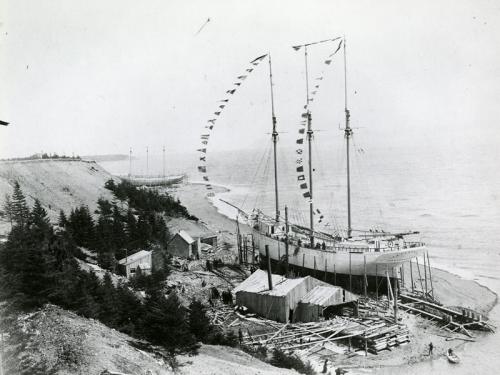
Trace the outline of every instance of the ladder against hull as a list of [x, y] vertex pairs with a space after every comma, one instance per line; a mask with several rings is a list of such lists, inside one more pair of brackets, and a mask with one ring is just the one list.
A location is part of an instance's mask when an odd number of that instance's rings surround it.
[[[369, 276], [386, 276], [386, 272], [399, 267], [410, 260], [424, 255], [426, 250], [425, 246], [418, 246], [392, 250], [378, 251], [336, 251], [307, 248], [294, 245], [290, 245], [289, 252], [289, 264], [298, 267], [302, 267], [307, 269], [340, 274], [364, 275], [366, 266], [366, 274]], [[265, 245], [269, 245], [269, 252], [271, 260], [278, 261], [284, 258], [285, 254], [285, 243], [277, 239], [263, 235], [254, 230], [254, 238], [256, 247], [261, 255], [265, 257]]]

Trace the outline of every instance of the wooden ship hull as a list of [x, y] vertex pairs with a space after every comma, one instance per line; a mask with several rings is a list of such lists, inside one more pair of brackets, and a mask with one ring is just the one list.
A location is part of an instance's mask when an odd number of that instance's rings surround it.
[[[426, 249], [423, 244], [415, 243], [404, 248], [384, 249], [378, 249], [372, 248], [363, 250], [354, 248], [350, 249], [348, 248], [340, 250], [309, 248], [290, 244], [289, 249], [288, 264], [299, 269], [303, 269], [341, 275], [372, 276], [386, 276], [388, 272], [392, 278], [394, 269], [397, 269], [410, 260], [424, 255]], [[266, 257], [266, 245], [268, 245], [269, 253], [269, 257], [276, 262], [284, 260], [286, 252], [284, 241], [263, 234], [257, 230], [253, 230], [253, 236], [255, 247], [262, 258]]]
[[130, 183], [135, 186], [147, 186], [151, 187], [158, 186], [167, 186], [182, 183], [186, 175], [155, 176], [136, 176], [132, 175], [132, 176], [121, 177], [121, 179], [126, 181]]

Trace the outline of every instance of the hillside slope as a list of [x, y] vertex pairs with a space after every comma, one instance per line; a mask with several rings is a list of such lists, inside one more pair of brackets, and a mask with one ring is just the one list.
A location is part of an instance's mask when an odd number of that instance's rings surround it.
[[[84, 318], [53, 305], [48, 305], [34, 313], [18, 316], [12, 333], [17, 332], [17, 341], [11, 334], [11, 340], [27, 343], [20, 352], [15, 355], [13, 342], [8, 345], [4, 354], [4, 362], [7, 366], [6, 374], [18, 374], [14, 368], [20, 364], [29, 369], [61, 375], [80, 374], [98, 375], [104, 370], [119, 372], [132, 375], [165, 375], [174, 373], [170, 367], [161, 357], [137, 348], [133, 345], [136, 340], [104, 325], [97, 321]], [[235, 348], [202, 345], [199, 355], [178, 357], [179, 368], [175, 373], [188, 375], [203, 374], [231, 374], [246, 375], [259, 374], [263, 375], [298, 374], [294, 371], [276, 368], [258, 360]]]
[[[79, 160], [52, 159], [39, 159], [41, 160], [0, 161], [0, 205], [4, 206], [5, 194], [12, 194], [14, 182], [18, 181], [28, 201], [28, 205], [32, 206], [34, 199], [38, 198], [46, 209], [51, 219], [56, 221], [61, 208], [67, 213], [73, 208], [81, 205], [87, 205], [92, 213], [96, 208], [97, 198], [113, 199], [111, 192], [104, 188], [105, 182], [113, 177], [96, 162]], [[0, 235], [10, 229], [9, 225], [4, 222], [0, 224]]]

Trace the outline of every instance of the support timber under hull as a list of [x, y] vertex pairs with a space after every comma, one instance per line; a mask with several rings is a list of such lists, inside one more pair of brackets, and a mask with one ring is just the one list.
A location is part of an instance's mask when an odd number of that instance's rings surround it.
[[[385, 276], [387, 271], [391, 271], [414, 258], [425, 255], [425, 246], [407, 248], [388, 251], [352, 252], [344, 251], [334, 252], [330, 250], [314, 249], [289, 245], [289, 264], [299, 267], [303, 267], [312, 270], [325, 271], [329, 273], [360, 275], [364, 275], [366, 262], [366, 274], [369, 276]], [[255, 230], [253, 230], [255, 245], [261, 256], [265, 256], [265, 245], [269, 245], [269, 253], [272, 260], [278, 261], [285, 258], [285, 243], [276, 239], [266, 236]]]

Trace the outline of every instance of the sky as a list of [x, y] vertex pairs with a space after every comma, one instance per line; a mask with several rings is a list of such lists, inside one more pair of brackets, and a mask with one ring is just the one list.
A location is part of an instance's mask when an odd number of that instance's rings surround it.
[[[295, 130], [305, 101], [304, 55], [291, 49], [293, 45], [345, 35], [347, 40], [348, 102], [352, 115], [352, 126], [370, 142], [380, 144], [394, 142], [467, 146], [471, 139], [493, 143], [500, 141], [500, 2], [483, 0], [363, 1], [294, 1], [154, 0], [142, 1], [116, 0], [54, 0], [48, 1], [0, 0], [0, 119], [11, 123], [0, 129], [0, 158], [23, 156], [42, 151], [81, 155], [127, 153], [131, 146], [136, 153], [144, 153], [147, 146], [151, 153], [160, 153], [163, 146], [170, 152], [185, 152], [197, 149], [208, 120], [252, 59], [266, 53], [272, 53], [275, 105], [282, 142], [293, 147]], [[209, 140], [211, 150], [233, 150], [256, 147], [269, 137], [271, 119], [268, 61], [264, 60], [231, 98]], [[340, 53], [328, 68], [322, 62], [336, 46], [331, 43], [310, 48], [309, 61], [310, 75], [315, 78], [324, 70], [325, 83], [312, 111], [314, 127], [325, 130], [325, 137], [336, 136], [343, 119], [343, 67]], [[209, 22], [197, 33], [209, 17]]]

